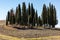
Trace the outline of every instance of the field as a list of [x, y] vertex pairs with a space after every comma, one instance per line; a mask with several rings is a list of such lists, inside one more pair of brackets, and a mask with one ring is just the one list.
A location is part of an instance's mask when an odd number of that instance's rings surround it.
[[26, 30], [21, 29], [17, 29], [10, 26], [6, 26], [5, 23], [4, 19], [3, 21], [2, 19], [0, 22], [0, 40], [57, 40], [55, 39], [59, 40], [60, 38], [60, 29], [53, 29], [55, 30], [51, 29], [46, 29], [42, 28], [36, 29], [24, 29]]

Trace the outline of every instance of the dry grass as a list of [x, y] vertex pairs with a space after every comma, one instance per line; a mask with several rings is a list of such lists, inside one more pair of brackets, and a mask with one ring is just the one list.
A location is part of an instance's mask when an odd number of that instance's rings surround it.
[[4, 35], [0, 34], [0, 40], [60, 40], [60, 36], [51, 36], [45, 37], [33, 38], [20, 38], [9, 36]]
[[[17, 40], [56, 40], [57, 39], [59, 40], [60, 39], [60, 31], [59, 30], [43, 29], [43, 28], [39, 27], [40, 29], [26, 29], [26, 30], [22, 30], [22, 29], [16, 29], [16, 28], [12, 28], [12, 27], [8, 26], [5, 25], [5, 21], [3, 20], [3, 21], [0, 21], [0, 39], [3, 39], [4, 40], [4, 38], [9, 38], [7, 40], [13, 40], [14, 39], [15, 40], [15, 38], [19, 38]], [[12, 38], [14, 38], [12, 39]], [[6, 40], [6, 39], [5, 39]]]
[[20, 40], [20, 39], [16, 37], [8, 36], [0, 34], [0, 40]]

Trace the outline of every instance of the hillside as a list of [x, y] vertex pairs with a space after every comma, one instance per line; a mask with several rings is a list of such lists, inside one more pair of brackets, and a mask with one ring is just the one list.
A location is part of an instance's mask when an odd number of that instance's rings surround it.
[[[24, 38], [36, 38], [43, 37], [41, 38], [45, 37], [54, 36], [59, 36], [60, 35], [60, 30], [56, 30], [48, 29], [41, 28], [37, 29], [28, 29], [22, 30], [24, 29], [18, 29], [8, 26], [5, 25], [5, 21], [0, 21], [0, 34], [13, 37]], [[60, 37], [59, 37], [59, 38], [60, 38]]]

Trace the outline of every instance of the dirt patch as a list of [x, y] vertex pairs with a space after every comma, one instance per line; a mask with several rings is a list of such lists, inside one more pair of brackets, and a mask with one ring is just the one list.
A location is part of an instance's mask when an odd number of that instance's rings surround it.
[[5, 26], [7, 27], [0, 27], [0, 33], [6, 35], [18, 37], [22, 38], [20, 37], [29, 38], [34, 38], [47, 36], [56, 36], [60, 35], [60, 31], [58, 30], [45, 29], [38, 29], [40, 30], [36, 29], [25, 29], [27, 30], [17, 29], [9, 27]]
[[21, 29], [17, 29], [9, 26], [5, 26], [5, 22], [2, 21], [0, 23], [2, 22], [2, 25], [0, 25], [0, 33], [6, 35], [16, 37], [22, 38], [20, 37], [29, 38], [35, 38], [39, 37], [52, 36], [56, 36], [60, 35], [60, 30], [59, 32], [60, 29], [54, 29], [56, 30], [48, 29], [41, 28], [35, 29], [24, 29], [26, 30]]

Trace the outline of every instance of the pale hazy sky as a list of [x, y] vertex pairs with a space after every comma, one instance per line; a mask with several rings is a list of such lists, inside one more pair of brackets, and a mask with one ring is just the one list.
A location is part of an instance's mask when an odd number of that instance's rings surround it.
[[7, 13], [9, 10], [13, 8], [15, 10], [19, 3], [20, 4], [22, 5], [22, 2], [25, 2], [27, 7], [29, 2], [32, 3], [33, 3], [34, 8], [38, 11], [38, 15], [41, 15], [42, 11], [42, 9], [44, 2], [48, 7], [49, 3], [50, 3], [54, 5], [55, 5], [57, 11], [57, 15], [58, 23], [57, 25], [59, 28], [60, 24], [60, 0], [0, 0], [0, 20], [5, 20], [6, 18]]

